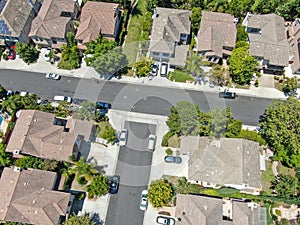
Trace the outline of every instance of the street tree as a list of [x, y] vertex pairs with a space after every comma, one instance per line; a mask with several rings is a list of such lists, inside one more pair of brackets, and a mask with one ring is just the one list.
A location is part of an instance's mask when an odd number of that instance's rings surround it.
[[229, 65], [230, 73], [234, 82], [235, 82], [242, 85], [245, 84], [249, 84], [254, 74], [257, 70], [258, 63], [256, 59], [252, 56], [249, 54], [249, 50], [247, 45], [242, 47], [236, 48], [232, 51], [232, 55], [228, 61]]
[[72, 215], [72, 216], [67, 219], [69, 220], [67, 220], [62, 224], [65, 225], [95, 225], [95, 223], [91, 221], [91, 220], [88, 215], [79, 216], [75, 214]]
[[88, 198], [92, 198], [99, 197], [103, 195], [107, 194], [108, 190], [108, 180], [106, 176], [102, 175], [98, 175], [94, 177], [91, 183], [87, 188], [88, 196]]
[[169, 128], [169, 132], [173, 135], [176, 134], [180, 135], [181, 133], [181, 122], [180, 117], [177, 110], [175, 106], [172, 106], [170, 110], [170, 115], [169, 115], [167, 120], [166, 123]]
[[203, 58], [202, 56], [201, 56], [197, 53], [192, 52], [188, 57], [186, 61], [186, 71], [189, 73], [194, 77], [200, 75], [204, 76], [204, 72], [202, 68], [200, 67], [204, 65]]
[[282, 161], [290, 167], [300, 167], [300, 134], [299, 130], [300, 124], [300, 102], [298, 99], [290, 97], [286, 101], [274, 100], [272, 104], [268, 106], [263, 115], [261, 116], [259, 125], [260, 127], [260, 133], [266, 141], [270, 147], [274, 150], [275, 154], [275, 159]]
[[167, 180], [161, 179], [162, 180], [158, 180], [152, 181], [149, 187], [148, 192], [148, 197], [149, 201], [152, 205], [152, 206], [156, 208], [164, 206], [168, 204], [173, 196], [173, 191], [172, 186]]
[[37, 61], [39, 55], [39, 51], [36, 49], [34, 45], [29, 44], [25, 43], [17, 42], [16, 47], [16, 52], [25, 63], [29, 64]]

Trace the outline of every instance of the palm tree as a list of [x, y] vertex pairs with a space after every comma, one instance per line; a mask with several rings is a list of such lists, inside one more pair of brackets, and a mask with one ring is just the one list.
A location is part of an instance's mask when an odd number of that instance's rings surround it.
[[198, 75], [204, 75], [204, 72], [201, 66], [204, 66], [203, 57], [201, 56], [197, 53], [192, 52], [188, 57], [186, 61], [186, 71], [190, 73], [194, 77]]
[[81, 157], [73, 166], [69, 168], [69, 172], [72, 174], [75, 174], [75, 177], [78, 182], [79, 180], [83, 178], [87, 180], [92, 180], [93, 177], [98, 174], [98, 172], [95, 168], [94, 170], [94, 165], [86, 163], [84, 157]]

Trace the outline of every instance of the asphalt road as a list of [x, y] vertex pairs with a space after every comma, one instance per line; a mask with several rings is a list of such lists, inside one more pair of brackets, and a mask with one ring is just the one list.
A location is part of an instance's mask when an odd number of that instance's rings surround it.
[[168, 116], [169, 112], [171, 106], [176, 104], [176, 102], [183, 100], [191, 101], [198, 105], [200, 109], [207, 112], [216, 107], [224, 108], [225, 107], [230, 107], [235, 118], [243, 121], [243, 124], [256, 126], [258, 124], [259, 116], [263, 113], [265, 109], [273, 100], [265, 98], [257, 98], [246, 96], [240, 96], [233, 100], [220, 99], [217, 93], [178, 89], [162, 87], [122, 83], [111, 81], [97, 81], [89, 79], [82, 79], [71, 77], [62, 77], [61, 81], [47, 80], [44, 74], [20, 71], [6, 70], [0, 70], [0, 82], [4, 87], [8, 89], [29, 91], [39, 95], [42, 98], [52, 100], [55, 95], [63, 95], [86, 99], [92, 101], [106, 101], [112, 103], [113, 109]]
[[156, 125], [152, 125], [141, 123], [130, 122], [126, 121], [125, 124], [125, 128], [128, 129], [128, 138], [126, 146], [120, 148], [116, 170], [116, 175], [120, 175], [120, 182], [119, 191], [116, 195], [112, 195], [109, 203], [108, 210], [105, 222], [106, 225], [139, 225], [143, 224], [144, 212], [139, 209], [140, 197], [142, 190], [147, 189], [150, 173], [152, 158], [152, 152], [147, 151], [147, 139], [150, 133], [155, 134], [156, 129]]

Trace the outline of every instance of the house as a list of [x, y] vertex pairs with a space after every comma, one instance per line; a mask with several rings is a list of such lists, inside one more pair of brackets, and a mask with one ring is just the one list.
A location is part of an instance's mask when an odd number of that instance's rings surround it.
[[30, 40], [28, 37], [30, 30], [31, 23], [37, 14], [40, 6], [40, 0], [0, 0], [0, 40], [4, 41], [13, 42], [27, 42]]
[[224, 13], [210, 12], [202, 11], [202, 16], [199, 30], [197, 35], [196, 42], [196, 51], [201, 55], [205, 57], [207, 61], [214, 63], [218, 63], [222, 59], [227, 59], [231, 54], [234, 47], [235, 47], [237, 30], [236, 27], [236, 20], [233, 15], [228, 14]]
[[75, 31], [72, 19], [75, 19], [77, 17], [79, 10], [79, 6], [77, 1], [69, 0], [44, 0], [40, 10], [36, 18], [32, 21], [31, 25], [31, 29], [29, 35], [34, 43], [44, 47], [61, 48], [62, 44], [66, 44], [66, 33]]
[[69, 157], [72, 155], [76, 155], [79, 153], [81, 145], [83, 141], [88, 141], [91, 139], [93, 128], [93, 124], [88, 122], [78, 120], [57, 118], [52, 114], [35, 110], [21, 110], [20, 114], [13, 131], [5, 151], [13, 153], [13, 156], [17, 158], [21, 157], [25, 155], [29, 155], [41, 158], [58, 160], [59, 161], [69, 161]]
[[188, 45], [190, 41], [191, 27], [191, 23], [190, 19], [191, 11], [187, 10], [182, 10], [167, 8], [163, 8], [157, 7], [154, 11], [152, 27], [150, 38], [149, 48], [149, 52], [150, 56], [153, 60], [158, 61], [168, 62], [171, 67], [181, 66], [181, 67], [185, 66], [185, 62], [188, 52]]
[[0, 205], [0, 221], [10, 221], [36, 225], [57, 225], [64, 221], [70, 210], [74, 198], [71, 194], [60, 191], [57, 190], [60, 182], [56, 173], [52, 172], [33, 169], [22, 170], [21, 168], [5, 167], [0, 178], [0, 194], [1, 198]]
[[86, 48], [84, 44], [90, 41], [96, 39], [100, 35], [109, 39], [114, 40], [118, 37], [121, 21], [121, 11], [116, 3], [100, 2], [95, 2], [89, 1], [83, 6], [80, 18], [80, 24], [77, 31], [75, 38], [79, 41], [79, 46], [82, 50]]
[[188, 180], [200, 183], [204, 186], [209, 187], [227, 186], [253, 193], [259, 192], [261, 188], [260, 169], [260, 159], [259, 144], [255, 142], [243, 139], [233, 138], [221, 138], [218, 140], [212, 140], [206, 137], [188, 136], [183, 136], [181, 139], [181, 145], [180, 149], [182, 154], [188, 154], [189, 158], [188, 165]]
[[285, 33], [285, 26], [283, 17], [281, 17], [273, 13], [271, 14], [259, 15], [248, 13], [244, 20], [242, 25], [246, 26], [246, 30], [248, 33], [249, 42], [250, 46], [250, 54], [258, 59], [265, 73], [282, 74], [284, 67], [288, 66], [289, 56], [289, 47], [287, 39]]
[[300, 76], [300, 18], [298, 18], [287, 28], [286, 33], [286, 34], [290, 48], [289, 56], [290, 56], [289, 60], [293, 75], [294, 74], [299, 74]]
[[266, 213], [266, 209], [253, 202], [245, 202], [241, 200], [237, 199], [223, 199], [205, 196], [188, 195], [182, 194], [177, 194], [176, 199], [175, 217], [179, 220], [175, 223], [178, 225], [267, 225]]

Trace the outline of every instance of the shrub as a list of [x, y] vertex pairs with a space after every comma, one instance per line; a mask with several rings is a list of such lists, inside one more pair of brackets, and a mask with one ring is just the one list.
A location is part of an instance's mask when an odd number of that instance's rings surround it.
[[180, 140], [181, 140], [179, 136], [176, 134], [172, 136], [171, 136], [168, 141], [168, 146], [170, 147], [179, 148], [180, 146]]
[[239, 138], [243, 138], [249, 140], [257, 142], [261, 145], [265, 145], [266, 143], [266, 141], [262, 138], [260, 134], [255, 131], [243, 130], [241, 130], [239, 137]]
[[8, 56], [5, 52], [3, 55], [3, 59], [6, 60], [8, 60]]
[[259, 86], [259, 81], [257, 80], [255, 80], [255, 82], [254, 86], [257, 87]]
[[168, 147], [168, 141], [172, 135], [172, 133], [171, 132], [167, 132], [163, 137], [161, 145], [163, 147]]
[[77, 182], [80, 183], [78, 184], [82, 186], [87, 184], [87, 181], [85, 177], [83, 176], [81, 176], [78, 180], [77, 178]]
[[166, 154], [168, 155], [172, 155], [173, 153], [173, 151], [169, 148], [168, 147], [165, 151]]
[[278, 76], [274, 76], [275, 81], [276, 80], [280, 80], [280, 77]]

